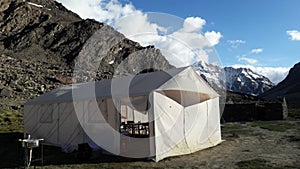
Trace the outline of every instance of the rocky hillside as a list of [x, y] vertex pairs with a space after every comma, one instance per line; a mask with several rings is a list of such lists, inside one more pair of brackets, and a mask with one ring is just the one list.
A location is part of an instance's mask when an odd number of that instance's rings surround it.
[[268, 100], [274, 100], [280, 98], [285, 97], [288, 104], [290, 105], [294, 105], [298, 107], [300, 107], [300, 79], [299, 81], [300, 73], [300, 62], [299, 62], [290, 70], [288, 76], [281, 82], [276, 86], [270, 90], [266, 92], [259, 96], [261, 97]]
[[72, 70], [53, 64], [49, 64], [42, 61], [32, 62], [15, 58], [2, 54], [0, 58], [0, 66], [1, 64], [0, 73], [0, 92], [0, 101], [1, 99], [0, 107], [7, 109], [14, 108], [14, 109], [19, 108], [20, 104], [21, 104], [30, 98], [32, 98], [44, 93], [61, 85], [70, 83], [73, 80], [70, 78], [72, 74]]
[[91, 20], [82, 20], [75, 14], [67, 10], [61, 5], [54, 1], [35, 0], [30, 2], [21, 0], [2, 0], [0, 3], [0, 27], [1, 31], [0, 38], [0, 50], [2, 53], [23, 59], [25, 58], [29, 60], [43, 60], [52, 63], [57, 63], [61, 64], [66, 63], [70, 63], [76, 57], [85, 41], [95, 32], [104, 25]]
[[[130, 66], [126, 67], [130, 73], [138, 73], [144, 68], [154, 67], [164, 70], [172, 67], [157, 48], [156, 50], [153, 46], [143, 47], [137, 43], [127, 39], [122, 35], [107, 25], [90, 19], [85, 20], [81, 19], [78, 15], [68, 10], [59, 3], [53, 0], [0, 0], [0, 66], [0, 93], [1, 107], [11, 107], [11, 102], [18, 103], [23, 102], [63, 84], [72, 83], [72, 79], [73, 67], [78, 56], [87, 60], [92, 58], [96, 60], [101, 52], [101, 58], [97, 70], [97, 74], [94, 79], [84, 78], [86, 81], [108, 78], [112, 78], [116, 70], [124, 59]], [[105, 47], [106, 43], [115, 37], [97, 37], [97, 41], [91, 46], [86, 46], [87, 42], [92, 43], [89, 39], [99, 31], [102, 31], [102, 35], [110, 35], [117, 36], [113, 45], [108, 48], [104, 54], [96, 47]], [[81, 50], [84, 48], [89, 50]]]
[[258, 74], [249, 69], [245, 68], [238, 68], [238, 69], [230, 67], [221, 68], [220, 66], [208, 64], [201, 61], [192, 65], [200, 76], [206, 80], [211, 86], [217, 90], [220, 88], [239, 93], [254, 95], [256, 96], [272, 88], [274, 85], [268, 78]]

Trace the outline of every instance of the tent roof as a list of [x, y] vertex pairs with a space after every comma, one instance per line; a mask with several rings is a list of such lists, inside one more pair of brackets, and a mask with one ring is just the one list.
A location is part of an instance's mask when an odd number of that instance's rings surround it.
[[26, 105], [40, 104], [53, 103], [67, 102], [75, 100], [86, 100], [96, 98], [115, 98], [120, 97], [131, 96], [148, 95], [153, 91], [161, 86], [176, 75], [189, 67], [183, 67], [181, 68], [175, 68], [168, 70], [141, 74], [124, 77], [85, 83], [75, 84], [63, 86], [59, 88], [53, 90], [34, 99], [27, 102]]

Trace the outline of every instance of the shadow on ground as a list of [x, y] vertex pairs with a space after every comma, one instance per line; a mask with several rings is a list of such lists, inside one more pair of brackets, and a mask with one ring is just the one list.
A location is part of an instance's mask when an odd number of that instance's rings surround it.
[[0, 168], [3, 168], [18, 167], [24, 164], [23, 163], [22, 161], [24, 152], [22, 149], [22, 144], [17, 140], [23, 137], [23, 134], [21, 133], [0, 133]]
[[[63, 153], [59, 147], [44, 145], [43, 150], [44, 157], [43, 164], [44, 166], [61, 165], [67, 165], [86, 164], [90, 164], [109, 163], [111, 162], [116, 163], [123, 162], [127, 162], [148, 161], [145, 159], [135, 159], [127, 158], [116, 156], [103, 154], [101, 151], [93, 151], [90, 158], [83, 158], [79, 152], [75, 151], [71, 153]], [[0, 146], [1, 144], [0, 153], [0, 168], [22, 168], [24, 165], [24, 149], [22, 146], [22, 142], [19, 141], [19, 139], [23, 138], [23, 133], [0, 133]], [[36, 147], [33, 151], [33, 159], [41, 158], [41, 149]], [[42, 165], [41, 161], [35, 161], [37, 162], [32, 162], [31, 166], [40, 166]]]

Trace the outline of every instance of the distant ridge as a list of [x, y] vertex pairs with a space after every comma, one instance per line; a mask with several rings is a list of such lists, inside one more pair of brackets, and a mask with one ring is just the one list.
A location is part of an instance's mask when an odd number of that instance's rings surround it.
[[290, 69], [289, 73], [285, 79], [273, 88], [270, 90], [260, 95], [259, 97], [269, 100], [274, 100], [285, 97], [288, 105], [295, 105], [296, 107], [300, 107], [300, 62], [296, 64], [295, 64], [291, 70]]

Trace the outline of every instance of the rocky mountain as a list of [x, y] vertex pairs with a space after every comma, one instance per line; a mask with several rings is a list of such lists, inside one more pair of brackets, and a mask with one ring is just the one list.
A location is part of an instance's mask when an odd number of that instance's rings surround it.
[[125, 38], [126, 37], [109, 26], [91, 19], [83, 20], [76, 14], [68, 10], [61, 4], [53, 0], [0, 0], [0, 79], [0, 107], [11, 107], [11, 102], [17, 103], [22, 102], [48, 91], [63, 84], [73, 83], [74, 67], [87, 69], [92, 66], [96, 71], [85, 76], [93, 75], [90, 77], [81, 78], [79, 82], [97, 80], [105, 78], [112, 78], [117, 71], [119, 74], [134, 73], [138, 73], [144, 71], [144, 69], [157, 68], [164, 70], [172, 67], [158, 49], [155, 49], [153, 46], [143, 47], [137, 43]]
[[289, 72], [289, 73], [285, 79], [273, 88], [270, 90], [260, 95], [260, 97], [269, 100], [274, 100], [285, 97], [286, 100], [288, 105], [293, 105], [297, 107], [300, 107], [300, 80], [298, 79], [300, 76], [300, 63], [299, 61]]
[[220, 66], [210, 64], [200, 61], [200, 62], [193, 64], [193, 66], [197, 73], [202, 77], [212, 86], [216, 89], [219, 88], [224, 89], [235, 92], [253, 95], [257, 96], [258, 95], [272, 88], [274, 85], [268, 78], [258, 74], [249, 69], [245, 68], [238, 68], [238, 69], [230, 67], [221, 68]]
[[258, 74], [247, 68], [239, 68], [225, 67], [224, 70], [226, 78], [226, 88], [229, 90], [233, 91], [247, 94], [258, 95], [262, 93], [271, 89], [274, 85], [268, 78], [262, 75]]

